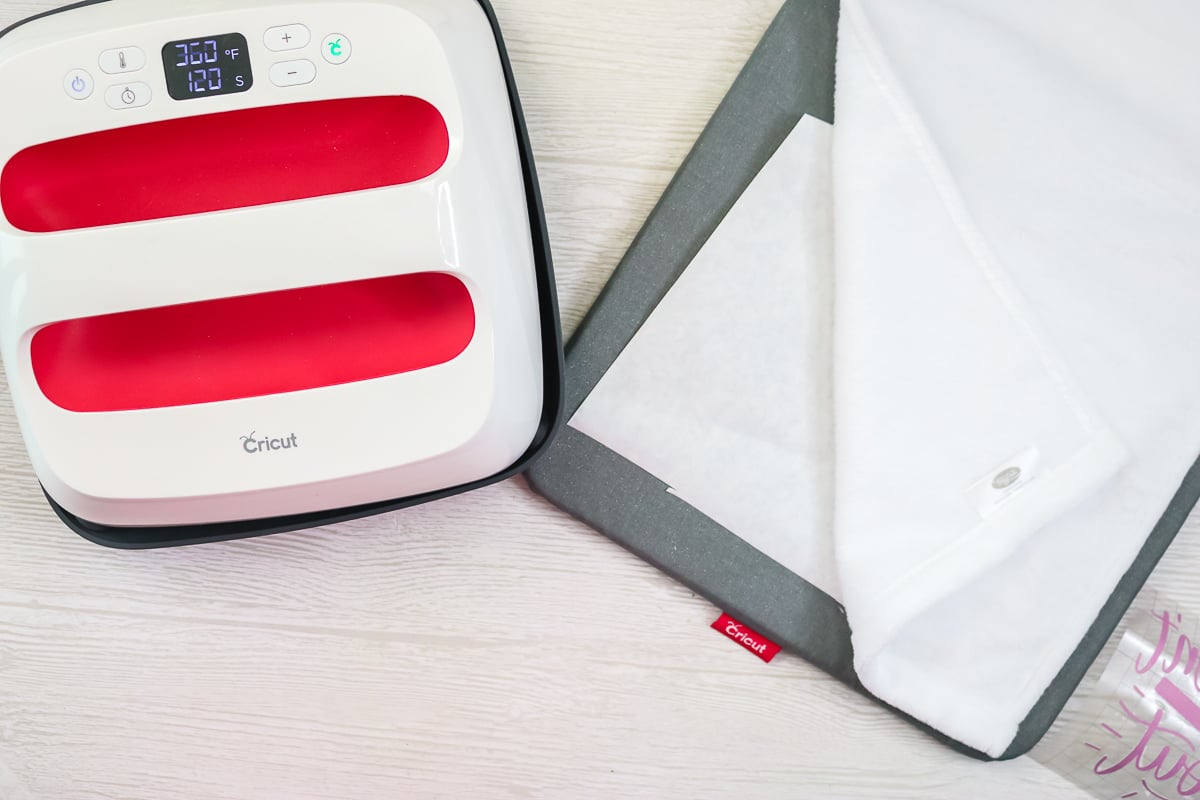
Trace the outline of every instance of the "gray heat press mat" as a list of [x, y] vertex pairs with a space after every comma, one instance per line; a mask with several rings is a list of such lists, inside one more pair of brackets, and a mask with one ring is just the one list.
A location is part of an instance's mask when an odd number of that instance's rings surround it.
[[[569, 420], [683, 272], [733, 204], [805, 113], [832, 123], [838, 0], [787, 0], [567, 348], [566, 415]], [[836, 600], [767, 557], [672, 494], [661, 481], [568, 425], [527, 475], [535, 491], [712, 601], [715, 605], [862, 693], [866, 694], [853, 669], [850, 634], [843, 608]], [[1023, 755], [1045, 734], [1200, 497], [1200, 466], [1197, 462], [1086, 636], [1024, 722], [1003, 759]], [[916, 725], [961, 752], [982, 759], [988, 758], [909, 718]]]

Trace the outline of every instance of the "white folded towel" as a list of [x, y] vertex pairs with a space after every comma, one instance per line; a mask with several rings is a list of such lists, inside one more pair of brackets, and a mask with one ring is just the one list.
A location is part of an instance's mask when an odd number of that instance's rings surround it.
[[1187, 0], [1128, 3], [1111, 0], [842, 0], [834, 131], [835, 307], [834, 319], [835, 537], [837, 565], [861, 680], [877, 696], [968, 745], [998, 757], [1084, 634], [1200, 453], [1200, 47], [1200, 4]]

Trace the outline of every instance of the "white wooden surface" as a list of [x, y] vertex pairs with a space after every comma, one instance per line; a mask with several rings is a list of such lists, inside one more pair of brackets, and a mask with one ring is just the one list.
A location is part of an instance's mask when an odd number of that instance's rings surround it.
[[[132, 554], [99, 549], [63, 529], [42, 501], [4, 391], [0, 403], [0, 800], [479, 798], [1071, 798], [1083, 794], [1031, 760], [988, 766], [954, 755], [793, 657], [782, 657], [768, 667], [706, 628], [718, 613], [707, 603], [533, 495], [520, 480], [421, 508], [318, 531], [199, 548]], [[499, 0], [535, 146], [555, 249], [565, 328], [577, 325], [777, 8], [780, 0]], [[1170, 593], [1200, 609], [1189, 568], [1200, 558], [1200, 536], [1194, 523], [1181, 535], [1155, 580]], [[0, 26], [58, 4], [51, 0], [0, 0]]]

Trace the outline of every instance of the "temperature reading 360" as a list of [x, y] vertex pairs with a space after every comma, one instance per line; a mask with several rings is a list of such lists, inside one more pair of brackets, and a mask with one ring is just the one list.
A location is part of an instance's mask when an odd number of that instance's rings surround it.
[[245, 37], [240, 32], [222, 35], [181, 40], [167, 43], [163, 49], [163, 58], [169, 92], [172, 98], [179, 100], [241, 92], [250, 88], [253, 81]]
[[174, 46], [178, 53], [180, 59], [175, 66], [179, 67], [194, 66], [204, 64], [215, 64], [218, 60], [219, 45], [215, 39], [202, 40], [188, 43], [176, 43]]

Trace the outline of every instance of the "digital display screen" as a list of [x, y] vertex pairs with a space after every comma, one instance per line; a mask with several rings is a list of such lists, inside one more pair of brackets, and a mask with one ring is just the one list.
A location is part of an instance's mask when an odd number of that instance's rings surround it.
[[162, 51], [168, 93], [177, 101], [209, 96], [244, 92], [251, 88], [253, 81], [246, 37], [238, 32], [169, 42]]

